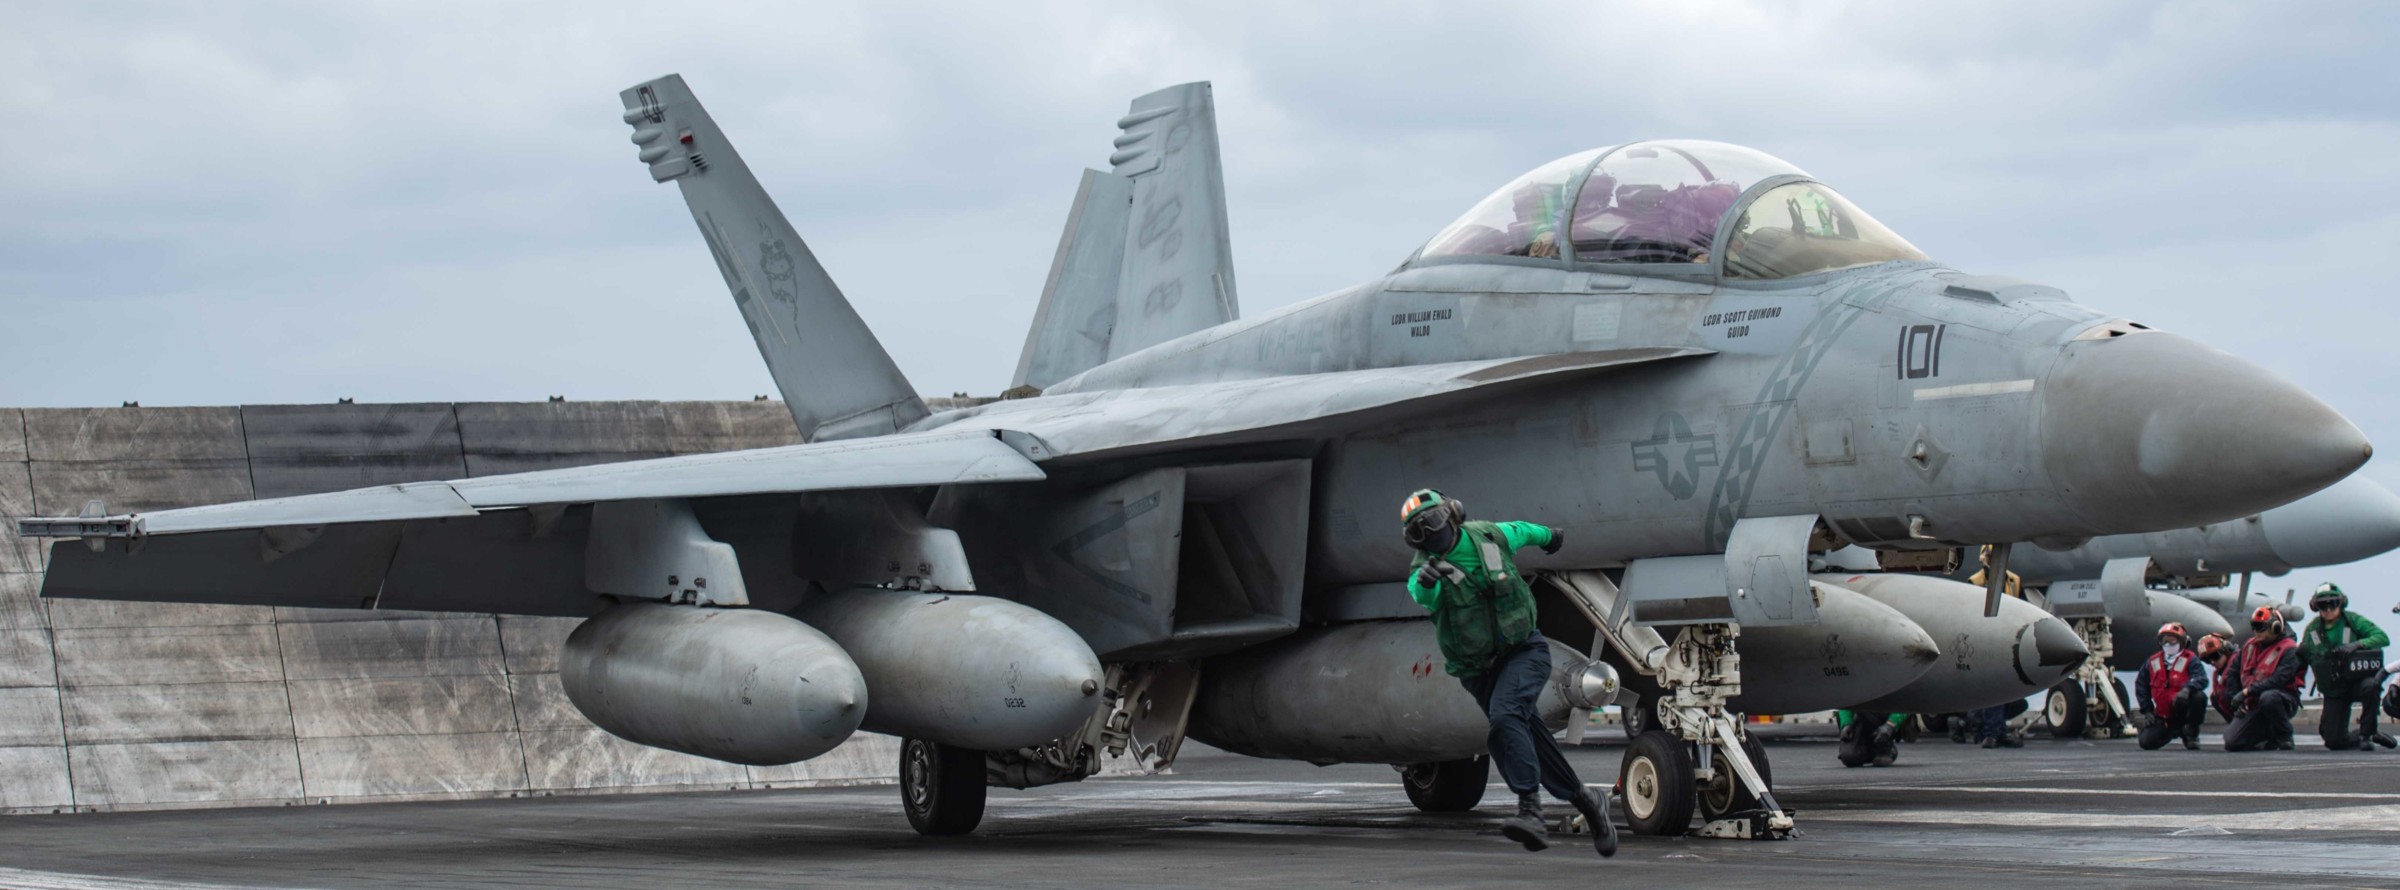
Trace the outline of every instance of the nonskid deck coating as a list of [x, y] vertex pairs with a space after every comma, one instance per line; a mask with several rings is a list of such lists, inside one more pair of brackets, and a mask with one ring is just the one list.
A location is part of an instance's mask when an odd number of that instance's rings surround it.
[[[1487, 887], [1499, 879], [1531, 886], [1859, 887], [1861, 881], [2075, 882], [2087, 886], [2400, 886], [2400, 755], [2312, 750], [2257, 754], [2137, 750], [2131, 742], [2032, 742], [2022, 750], [1985, 750], [1932, 738], [1906, 747], [1890, 769], [1842, 769], [1823, 730], [1775, 727], [1768, 746], [1785, 804], [1798, 810], [1804, 837], [1778, 843], [1629, 837], [1616, 860], [1600, 860], [1576, 837], [1529, 855], [1486, 827], [1504, 808], [1506, 790], [1495, 786], [1478, 814], [1433, 817], [1411, 809], [1386, 766], [1317, 767], [1244, 758], [1193, 746], [1171, 777], [1103, 779], [1026, 791], [994, 790], [989, 814], [976, 835], [941, 840], [914, 836], [888, 787], [11, 817], [0, 821], [0, 887], [137, 887], [611, 887], [710, 886], [1296, 887], [1364, 885]], [[1612, 733], [1597, 733], [1593, 744], [1569, 752], [1588, 782], [1611, 781], [1623, 746]]]

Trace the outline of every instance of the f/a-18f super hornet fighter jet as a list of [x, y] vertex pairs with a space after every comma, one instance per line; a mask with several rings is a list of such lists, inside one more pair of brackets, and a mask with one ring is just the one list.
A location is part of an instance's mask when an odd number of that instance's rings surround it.
[[1087, 777], [1109, 752], [1162, 767], [1186, 736], [1239, 752], [1304, 760], [1399, 763], [1420, 806], [1456, 810], [1481, 796], [1485, 719], [1441, 668], [1431, 628], [1400, 590], [1409, 561], [1395, 508], [1413, 489], [1439, 487], [1483, 515], [1533, 518], [1566, 531], [1563, 550], [1538, 557], [1549, 637], [1603, 647], [1592, 662], [1560, 649], [1552, 715], [1607, 702], [1611, 664], [1637, 664], [1662, 691], [1657, 729], [1635, 745], [1624, 790], [1637, 829], [1678, 834], [1689, 828], [1696, 784], [1714, 784], [1722, 832], [1757, 835], [1789, 829], [1727, 703], [1790, 681], [1741, 672], [1741, 628], [1825, 627], [1807, 682], [1897, 689], [1939, 653], [1913, 624], [1853, 640], [1828, 625], [1899, 617], [1865, 598], [1810, 580], [1810, 554], [1849, 544], [1897, 552], [2031, 541], [2047, 544], [2235, 519], [2298, 498], [2350, 473], [2370, 452], [2358, 428], [2301, 390], [2234, 356], [2079, 305], [2053, 288], [1947, 269], [1798, 167], [1746, 148], [1701, 141], [1634, 142], [1560, 158], [1508, 183], [1379, 279], [1261, 316], [1239, 318], [1209, 86], [1176, 86], [1134, 100], [1106, 172], [1086, 172], [1008, 399], [931, 414], [678, 76], [621, 94], [635, 149], [656, 181], [677, 183], [808, 444], [136, 514], [26, 520], [25, 532], [57, 537], [46, 596], [586, 616], [562, 654], [562, 685], [592, 722], [632, 741], [749, 764], [806, 760], [861, 728], [903, 736], [902, 799], [919, 831], [964, 832], [979, 820], [988, 783], [1019, 787]]

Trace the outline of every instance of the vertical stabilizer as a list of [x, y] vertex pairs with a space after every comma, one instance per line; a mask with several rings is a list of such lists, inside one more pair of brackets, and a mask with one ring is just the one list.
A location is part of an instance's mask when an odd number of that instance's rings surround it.
[[1118, 294], [1134, 184], [1129, 178], [1087, 169], [1084, 173], [1011, 387], [1044, 388], [1106, 361], [1118, 316]]
[[1018, 369], [1015, 385], [1043, 388], [1099, 364], [1238, 317], [1211, 85], [1200, 82], [1171, 87], [1137, 98], [1119, 124], [1110, 174], [1086, 170]]
[[812, 441], [890, 434], [927, 415], [926, 409], [912, 387], [678, 75], [668, 75], [621, 92], [625, 121], [634, 128], [633, 141], [656, 182], [676, 181], [803, 437]]

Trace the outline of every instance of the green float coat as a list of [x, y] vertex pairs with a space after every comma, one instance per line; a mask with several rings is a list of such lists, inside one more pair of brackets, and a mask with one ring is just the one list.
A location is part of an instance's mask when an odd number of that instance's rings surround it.
[[[1433, 557], [1421, 552], [1413, 559], [1407, 588], [1412, 599], [1432, 613], [1440, 649], [1446, 660], [1445, 670], [1452, 676], [1478, 676], [1496, 655], [1524, 641], [1534, 629], [1536, 613], [1531, 591], [1515, 565], [1513, 553], [1522, 547], [1548, 545], [1552, 539], [1553, 530], [1535, 523], [1470, 521], [1462, 524], [1458, 542], [1442, 558], [1464, 575], [1461, 581], [1444, 580], [1429, 588], [1421, 583], [1415, 571]], [[1489, 544], [1498, 552], [1498, 567], [1487, 567], [1481, 549], [1483, 544]]]

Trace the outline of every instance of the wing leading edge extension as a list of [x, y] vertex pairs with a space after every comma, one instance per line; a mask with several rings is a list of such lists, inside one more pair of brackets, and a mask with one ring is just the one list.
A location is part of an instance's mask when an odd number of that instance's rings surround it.
[[1258, 441], [1329, 438], [1459, 403], [1460, 399], [1526, 386], [1558, 382], [1635, 365], [1712, 355], [1715, 351], [1696, 347], [1645, 347], [1624, 349], [1078, 393], [995, 403], [961, 413], [946, 429], [981, 428], [1026, 437], [1019, 447], [1039, 460], [1084, 460]]

